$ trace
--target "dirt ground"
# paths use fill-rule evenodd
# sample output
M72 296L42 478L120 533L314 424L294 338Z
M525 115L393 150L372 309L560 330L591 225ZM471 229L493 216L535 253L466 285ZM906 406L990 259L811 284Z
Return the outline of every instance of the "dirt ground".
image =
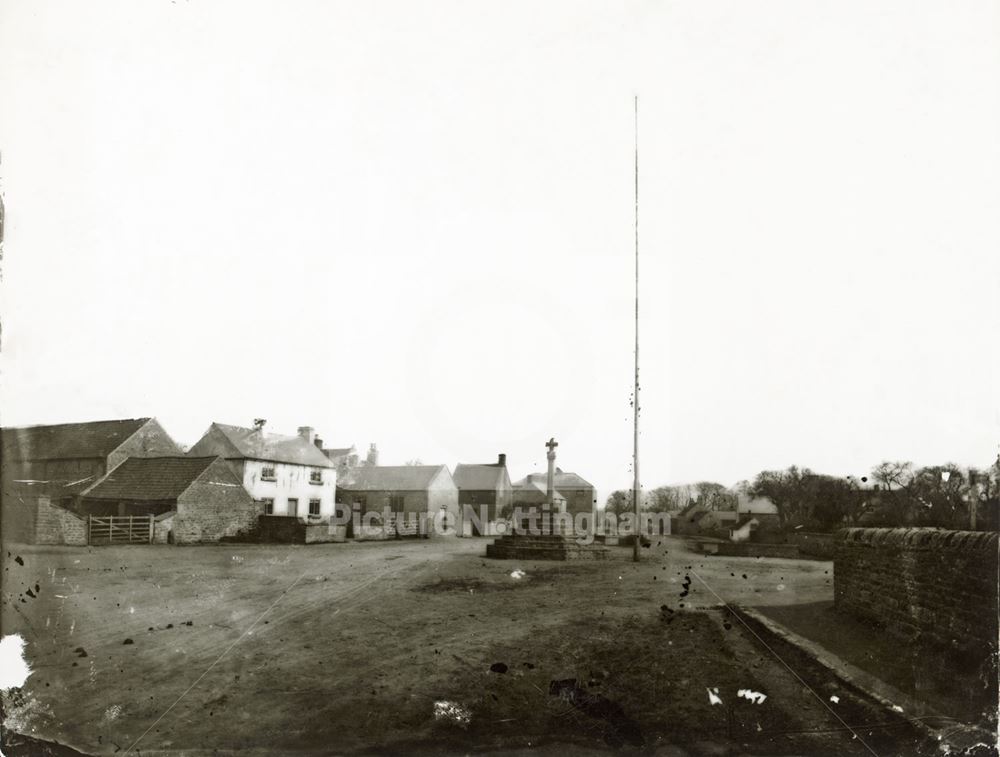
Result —
M916 754L925 748L902 719L847 691L800 659L787 667L720 605L724 602L761 606L828 601L832 595L832 566L818 561L705 557L691 552L680 539L665 537L644 550L641 564L633 564L630 550L616 547L609 561L554 563L487 560L483 538L298 546L257 545L69 548L4 545L2 633L22 633L33 672L25 686L4 699L6 727L27 735L66 743L86 753L339 753L412 751L445 754L479 751L603 752L609 749L658 754ZM767 695L760 704L738 693L743 690Z

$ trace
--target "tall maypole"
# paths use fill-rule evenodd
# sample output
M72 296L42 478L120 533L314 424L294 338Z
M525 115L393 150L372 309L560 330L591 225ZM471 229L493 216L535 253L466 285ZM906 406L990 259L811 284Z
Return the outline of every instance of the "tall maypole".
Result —
M639 448L639 413L640 409L639 396L639 247L638 224L638 192L639 186L638 173L637 94L634 98L634 197L635 203L634 214L635 252L635 334L634 357L634 383L633 400L634 420L633 473L634 543L633 560L637 563L640 559L641 538L640 527L640 505Z

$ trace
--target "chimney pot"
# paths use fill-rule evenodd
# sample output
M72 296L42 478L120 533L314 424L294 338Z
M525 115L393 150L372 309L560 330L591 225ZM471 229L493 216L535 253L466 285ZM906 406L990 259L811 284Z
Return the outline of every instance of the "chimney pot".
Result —
M506 464L506 454L501 452L498 456L498 465L501 466L505 466Z
M318 436L316 436L314 440L315 445L318 449L322 450L323 448L323 440Z
M260 418L256 418L253 425L255 430L263 430L266 423L266 419Z

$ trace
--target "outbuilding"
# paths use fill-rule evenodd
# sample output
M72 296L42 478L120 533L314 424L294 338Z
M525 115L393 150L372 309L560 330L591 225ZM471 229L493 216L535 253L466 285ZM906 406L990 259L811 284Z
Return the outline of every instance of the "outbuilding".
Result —
M177 456L153 458L129 458L82 494L76 508L82 515L103 518L111 516L152 516L154 520L154 541L182 544L219 541L224 538L248 535L256 526L261 509L222 458Z

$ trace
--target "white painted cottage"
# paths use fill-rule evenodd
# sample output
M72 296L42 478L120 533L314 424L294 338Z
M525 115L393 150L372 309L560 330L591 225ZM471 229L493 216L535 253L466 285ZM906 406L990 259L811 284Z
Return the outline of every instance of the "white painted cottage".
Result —
M299 427L297 435L293 436L264 432L264 421L257 421L253 428L249 428L213 423L203 436L189 451L190 456L218 455L224 458L245 488L261 507L261 514L294 517L307 521L328 520L334 513L337 474L334 463L324 454L312 427Z

